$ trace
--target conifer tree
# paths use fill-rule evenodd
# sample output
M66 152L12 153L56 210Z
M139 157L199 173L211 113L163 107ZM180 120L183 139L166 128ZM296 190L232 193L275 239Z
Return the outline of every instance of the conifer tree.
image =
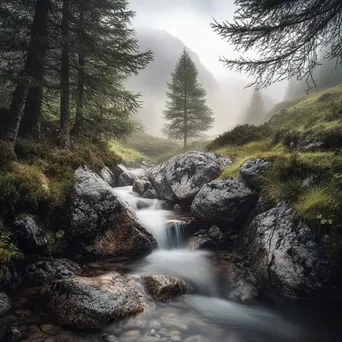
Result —
M171 74L172 82L167 84L169 90L166 94L168 99L166 103L166 108L163 113L167 121L163 131L171 138L178 139L183 139L184 145L184 149L186 149L190 138L198 137L204 132L211 128L214 121L212 112L206 103L206 91L198 81L198 72L195 65L187 51L184 50L176 66L174 73Z
M252 96L250 104L247 110L244 118L244 122L245 124L258 125L262 123L265 116L266 115L264 101L260 90L256 89L255 89Z

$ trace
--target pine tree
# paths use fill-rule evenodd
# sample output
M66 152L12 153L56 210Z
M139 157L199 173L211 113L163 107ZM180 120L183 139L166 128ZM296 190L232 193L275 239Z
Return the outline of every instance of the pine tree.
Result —
M190 138L200 137L201 133L211 128L214 121L212 112L206 103L206 91L197 81L198 72L194 63L186 50L184 50L176 66L174 73L171 74L172 80L168 85L169 90L166 94L168 99L166 103L166 108L164 111L164 116L168 122L165 126L164 130L169 138L183 139L184 145L184 149L186 149Z
M250 104L246 112L244 119L244 123L247 124L254 125L258 125L262 123L266 115L265 107L263 98L260 90L256 89L255 89L252 96Z

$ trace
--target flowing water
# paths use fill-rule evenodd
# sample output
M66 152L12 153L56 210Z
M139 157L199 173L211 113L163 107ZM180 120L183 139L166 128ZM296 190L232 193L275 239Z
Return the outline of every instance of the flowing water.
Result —
M135 210L142 224L154 234L158 241L158 249L145 258L137 262L125 261L104 261L94 262L87 265L88 275L97 275L113 271L131 274L144 273L161 274L179 277L190 283L195 290L195 295L187 295L165 303L151 301L149 310L144 314L130 320L109 326L101 332L83 334L55 326L50 317L42 309L39 298L39 289L31 288L26 289L13 300L15 324L23 324L27 326L27 342L79 342L83 341L102 342L251 342L335 342L342 341L341 327L342 317L342 302L335 299L328 300L308 299L297 300L278 296L271 293L263 293L262 299L249 305L244 305L227 299L227 290L222 279L234 269L230 261L221 256L202 251L190 251L185 249L185 242L184 226L174 212L162 210L158 201L139 198L132 191L131 187L115 188L114 191ZM168 227L169 221L173 222L173 230ZM44 332L50 330L49 334Z

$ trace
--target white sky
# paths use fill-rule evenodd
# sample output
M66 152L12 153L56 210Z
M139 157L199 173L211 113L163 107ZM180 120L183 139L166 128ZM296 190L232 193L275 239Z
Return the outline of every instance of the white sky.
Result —
M234 52L234 48L220 38L212 29L210 25L214 18L219 21L229 20L233 17L234 11L234 0L131 0L131 8L136 11L136 17L134 23L135 28L141 26L164 30L182 40L185 45L198 54L201 61L212 74L219 80L230 77L246 79L244 76L231 72L223 67L222 63L218 61L218 56L232 57L237 54Z

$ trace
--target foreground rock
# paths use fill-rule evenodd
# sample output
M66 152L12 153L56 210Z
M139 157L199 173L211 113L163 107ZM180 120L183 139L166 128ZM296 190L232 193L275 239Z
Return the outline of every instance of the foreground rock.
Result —
M56 259L53 258L45 260L41 260L25 267L23 273L23 281L26 285L33 286L37 286L51 280L63 278L81 274L83 270L78 264L74 262L67 259Z
M317 238L308 226L297 219L292 208L287 203L281 203L276 207L271 209L255 217L251 223L243 233L244 234L240 249L242 255L246 256L255 272L267 284L271 284L279 289L284 293L288 295L293 295L305 293L311 293L315 291L325 291L330 287L334 274L327 255L327 250L329 247L329 238L326 236L322 239Z
M143 282L145 287L147 291L153 298L157 300L164 301L183 295L190 293L190 288L188 284L183 280L174 277L159 275L149 275L143 277Z
M139 223L136 215L128 205L117 196L112 188L97 175L93 172L86 168L79 168L75 174L75 189L70 210L69 219L65 226L65 235L72 250L76 250L81 256L105 257L127 255L140 255L150 252L156 244L155 238Z
M247 215L253 208L257 202L257 195L248 188L240 181L237 179L229 178L229 179L213 181L203 187L194 200L191 207L191 211L196 218L218 224L230 224L239 225L245 220Z
M45 251L47 246L47 240L45 234L41 228L37 225L33 218L27 216L22 218L15 221L13 227L14 232L17 239L20 245L25 251L33 253L37 253Z
M265 160L259 159L252 159L254 160L249 160L244 163L240 169L240 173L242 178L245 182L250 188L259 190L261 186L261 182L260 177L266 170L270 168L271 164L270 162Z
M156 191L160 199L176 202L179 201L191 201L205 184L216 178L220 173L225 165L231 163L231 159L221 157L215 153L193 152L188 152L176 156L165 162L155 167L149 171L148 177L153 187Z
M7 295L4 293L0 293L0 318L6 315L11 309L11 302Z
M45 285L41 291L42 301L47 311L51 313L61 326L62 325L83 330L100 328L113 322L116 322L143 312L146 306L143 298L133 285L129 278L124 277L117 273L112 273L103 276L91 278L83 277L78 277L54 281Z

